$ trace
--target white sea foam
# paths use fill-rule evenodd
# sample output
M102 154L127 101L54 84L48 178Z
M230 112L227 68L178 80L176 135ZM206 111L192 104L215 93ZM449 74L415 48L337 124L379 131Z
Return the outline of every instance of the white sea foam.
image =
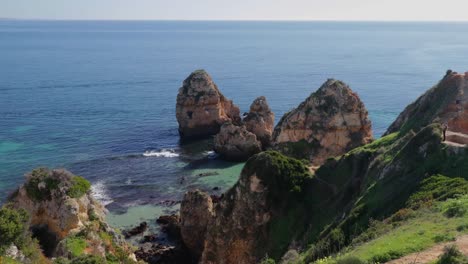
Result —
M209 159L214 159L219 156L218 155L215 151L214 151L208 151L207 150L206 155Z
M91 186L92 196L93 194L94 198L100 202L105 206L112 203L113 201L108 194L107 190L105 186L104 182L100 181Z
M163 149L159 151L147 151L143 153L143 156L148 157L166 157L171 158L180 156L174 150L170 149Z

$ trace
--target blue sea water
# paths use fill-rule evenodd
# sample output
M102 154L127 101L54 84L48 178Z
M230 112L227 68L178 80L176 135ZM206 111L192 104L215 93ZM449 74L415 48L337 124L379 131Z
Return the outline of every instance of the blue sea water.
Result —
M296 106L328 78L336 78L347 82L360 96L368 108L376 137L380 136L403 108L440 79L449 68L459 71L468 70L468 23L312 22L239 22L145 21L28 21L4 20L0 22L0 198L4 199L13 188L23 181L23 174L38 166L64 167L91 180L98 197L106 202L112 211L124 210L130 206L146 204L164 204L179 200L186 189L196 187L208 189L221 186L221 191L234 183L242 165L210 159L208 142L197 142L187 145L180 145L175 116L175 98L182 81L195 69L203 68L209 72L224 94L246 111L255 97L265 94L278 120L286 111ZM212 176L199 177L201 172Z

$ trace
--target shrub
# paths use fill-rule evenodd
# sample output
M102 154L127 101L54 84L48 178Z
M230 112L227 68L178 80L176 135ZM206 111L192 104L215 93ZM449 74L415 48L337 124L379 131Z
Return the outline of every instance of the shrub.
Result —
M413 210L407 208L403 208L398 211L389 218L389 220L391 223L395 223L399 222L404 221L412 217L414 212Z
M466 194L468 193L468 181L462 178L451 178L441 175L434 175L422 181L419 190L414 194L410 198L408 202L408 207L418 208L422 204L426 203L429 201L436 200L441 201L456 197L456 196Z
M455 217L461 217L465 215L466 211L466 209L464 205L461 201L456 200L452 200L448 205L444 213L445 216L450 218Z
M441 235L437 235L433 238L434 242L438 243L443 242L450 241L454 241L455 239L455 237L453 235L449 234L445 234Z
M468 259L461 253L455 245L445 246L444 252L439 258L436 262L436 264L466 264L468 263Z
M336 264L364 264L366 263L362 260L356 257L352 256L348 256L337 260Z
M267 256L266 256L261 260L260 264L276 264L276 261L274 259L270 258Z
M404 255L400 252L394 251L388 251L388 252L373 256L371 259L371 263L384 263L401 257Z
M73 259L72 260L70 263L71 264L106 264L106 260L103 258L97 256L89 255L83 255Z
M73 257L76 257L81 255L85 249L87 245L85 240L83 238L77 237L71 237L66 239L66 247Z
M462 232L468 230L468 224L461 224L463 225L459 225L456 229L457 231Z
M12 243L16 244L20 243L24 236L26 229L26 224L28 220L28 216L25 210L20 209L18 210L5 206L0 209L0 232L1 236L0 243L0 254L2 254L6 248L12 244Z
M51 195L53 190L57 189L60 182L58 179L55 179L50 176L50 171L45 168L39 168L33 170L27 177L27 181L25 185L26 192L30 198L36 201L42 201L51 199Z
M80 176L74 176L72 179L72 184L69 188L67 192L67 196L68 195L72 198L78 198L82 196L87 192L90 190L91 185L89 181Z

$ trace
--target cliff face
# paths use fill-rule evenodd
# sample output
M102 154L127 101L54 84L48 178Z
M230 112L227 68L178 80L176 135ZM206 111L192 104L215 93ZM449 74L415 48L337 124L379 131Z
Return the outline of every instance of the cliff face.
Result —
M32 171L27 177L26 182L14 193L10 199L11 204L16 208L26 211L29 217L28 225L33 237L37 238L44 253L47 257L63 257L71 259L82 254L101 257L114 257L121 260L133 261L135 258L130 248L126 243L104 220L105 211L104 207L91 197L89 190L91 184L83 178L61 169L55 170L41 168ZM75 248L79 245L79 251Z
M466 134L468 134L468 73L460 74L454 72L448 71L444 77L437 85L430 89L407 107L389 127L386 134L389 134L398 131L408 131L411 129L417 131L423 127L435 122L443 124L447 124L450 131Z
M305 158L311 160L313 164L319 165L329 157L338 156L354 148L371 142L372 138L371 123L368 117L368 113L357 94L352 91L346 84L340 81L329 79L320 88L297 107L288 113L286 113L275 128L273 135L274 148L294 157L301 158Z
M183 201L181 205L180 213L181 223L180 221L181 231L181 235L184 243L196 259L199 259L203 251L206 232L206 230L213 216L213 203L210 196L198 190L194 190L185 194Z
M181 137L186 138L192 138L203 137L215 134L219 132L220 126L224 123L229 121L235 124L240 123L240 113L239 108L235 105L222 94L207 72L203 70L196 70L188 78L184 80L183 85L179 90L177 97L176 112L176 117L179 124L179 132Z
M307 181L312 180L308 168L299 161L284 156L276 152L267 151L256 155L247 162L236 185L228 191L214 208L214 213L206 225L206 229L203 252L200 261L202 263L257 263L269 250L283 245L281 239L290 240L295 234L294 230L282 238L272 238L279 221L287 211L287 207L302 198L303 188ZM198 208L197 203L191 202L191 199L185 198L183 204L184 208ZM281 227L288 228L294 226L299 220L295 219ZM185 214L181 214L182 222L186 221ZM209 215L210 211L205 211L204 215Z
M468 179L468 151L462 146L442 143L442 126L437 122L442 119L451 122L448 127L463 128L463 121L454 116L452 100L426 94L416 107L410 105L394 124L399 129L371 143L356 147L344 154L328 159L310 175L307 167L299 161L271 151L263 152L254 156L248 160L236 185L224 194L207 224L201 263L256 263L267 255L277 260L289 249L303 250L304 262L308 263L342 249L369 227L370 219L382 219L395 213L406 205L411 197L420 187L423 181L433 175L444 175L449 178L459 177ZM367 121L367 113L355 95L343 86L330 81L295 110L284 116L273 137L283 143L285 139L313 138L311 123L322 115L312 113L319 108L329 129L325 131L323 123L313 130L320 132L344 135L344 122L354 131L361 131L360 139L368 138L370 131ZM454 87L466 87L459 83L464 75L450 74L443 82L454 83ZM421 122L418 130L413 122L411 129L404 129L409 119ZM324 146L320 146L311 154L331 152ZM438 99L448 100L446 106L440 107ZM299 122L306 129L294 131L290 127L299 128ZM439 87L445 87L451 95L450 85L445 84ZM321 100L330 102L326 107L322 106ZM465 104L462 97L456 105ZM304 111L308 105L313 108L309 111ZM315 246L307 248L311 243ZM190 207L190 202L184 205Z

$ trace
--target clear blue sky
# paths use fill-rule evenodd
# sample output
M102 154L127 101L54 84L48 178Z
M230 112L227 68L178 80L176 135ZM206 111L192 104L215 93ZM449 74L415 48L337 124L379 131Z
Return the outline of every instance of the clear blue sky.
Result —
M468 0L450 0L446 1L438 0L0 0L0 18L43 19L100 19L123 20L263 20L405 20L432 20L437 21L444 20L453 21L468 20Z

